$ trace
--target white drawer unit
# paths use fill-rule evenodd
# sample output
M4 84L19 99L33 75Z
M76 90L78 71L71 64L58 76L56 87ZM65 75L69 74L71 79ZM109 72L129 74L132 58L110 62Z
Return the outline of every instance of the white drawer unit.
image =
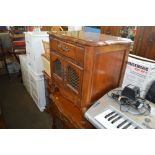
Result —
M40 111L44 111L46 104L45 92L45 88L43 74L37 74L34 72L33 71L31 68L29 68L30 82L31 91L31 95L33 99Z
M33 71L38 74L41 74L43 70L43 67L41 58L41 54L44 53L44 49L42 41L44 40L45 41L49 41L49 34L48 36L47 32L25 32L25 36L26 48L26 53L28 58L28 62Z
M31 69L37 74L42 74L42 72L44 69L43 70L43 66L42 62L41 57L39 57L34 60L28 58L28 64Z

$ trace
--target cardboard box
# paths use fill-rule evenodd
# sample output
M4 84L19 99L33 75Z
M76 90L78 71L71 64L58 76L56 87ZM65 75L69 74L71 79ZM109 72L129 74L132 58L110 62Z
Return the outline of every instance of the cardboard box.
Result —
M150 86L155 79L155 61L148 59L133 55L130 54L128 60L127 66L126 69L122 86L123 88L127 85L131 84L139 87L141 92L141 97L145 97L146 94Z

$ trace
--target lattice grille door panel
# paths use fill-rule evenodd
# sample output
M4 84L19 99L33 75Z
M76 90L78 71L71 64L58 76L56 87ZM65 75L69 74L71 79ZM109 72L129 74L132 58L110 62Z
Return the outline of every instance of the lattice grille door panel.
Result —
M54 68L54 70L55 74L56 74L61 77L62 77L62 66L60 60L59 61L58 59L53 62Z
M78 91L80 86L79 87L80 81L79 76L73 68L69 66L67 69L67 80L68 84L74 88L74 89Z

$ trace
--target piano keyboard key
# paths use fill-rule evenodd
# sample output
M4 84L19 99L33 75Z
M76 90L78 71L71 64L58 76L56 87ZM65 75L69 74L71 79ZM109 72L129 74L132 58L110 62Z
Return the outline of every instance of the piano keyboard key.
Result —
M122 129L126 129L132 124L130 123L129 123L122 128Z
M123 117L120 116L115 119L111 121L113 122L111 122L112 124L119 120L119 119Z
M134 129L136 127L133 125L134 124L130 125L127 129Z
M114 111L110 113L105 116L106 119L108 117L115 113Z
M120 118L119 120L112 124L117 128L118 125L125 121L125 119L124 118Z
M126 121L120 128L121 129L125 129L123 128L129 124L129 121Z
M102 113L102 114L104 117L108 114L114 111L110 110L112 109L108 109L103 112Z
M115 114L109 118L108 119L109 122L111 120L117 116L119 115L117 114Z
M139 127L137 126L133 129L139 129Z
M127 122L127 120L124 121L117 126L117 128L119 128Z

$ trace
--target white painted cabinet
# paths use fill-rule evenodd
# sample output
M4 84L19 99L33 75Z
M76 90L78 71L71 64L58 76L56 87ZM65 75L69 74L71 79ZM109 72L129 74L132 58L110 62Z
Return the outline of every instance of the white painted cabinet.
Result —
M30 94L40 111L44 111L46 104L45 91L44 80L42 70L43 72L43 65L42 61L41 54L44 53L44 49L43 47L42 40L47 41L49 41L49 35L46 33L48 32L25 32L26 51L26 55L24 56L20 56L20 60L22 73L23 81L24 85Z

